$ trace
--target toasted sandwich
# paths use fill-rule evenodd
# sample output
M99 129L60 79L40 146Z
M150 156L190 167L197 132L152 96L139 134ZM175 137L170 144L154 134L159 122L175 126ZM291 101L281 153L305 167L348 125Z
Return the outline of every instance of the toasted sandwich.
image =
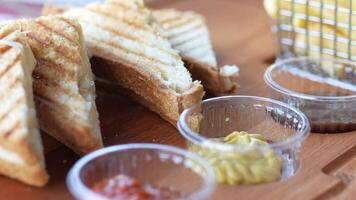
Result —
M69 147L79 154L84 154L102 147L102 142L97 111L95 103L95 88L93 75L91 71L89 60L85 48L81 28L77 22L69 19L58 16L48 16L39 18L32 20L23 20L7 23L6 28L13 31L19 30L25 33L28 39L31 48L37 61L36 67L33 73L34 82L33 83L36 107L41 129ZM0 38L4 37L8 33L1 33Z
M12 32L8 32L7 28L0 28L0 33L2 36L0 40L0 101L1 105L0 114L0 173L6 176L16 179L33 186L42 186L46 184L48 180L48 175L45 169L45 165L42 144L37 121L32 89L32 79L31 75L36 65L36 61L27 43L25 35L18 31Z
M97 77L116 83L131 97L159 114L163 118L175 125L182 110L201 101L204 94L202 85L197 81L193 82L190 74L184 65L177 51L173 50L170 44L162 35L162 31L152 16L151 12L145 8L143 1L135 0L112 0L103 4L95 3L79 9L73 9L63 14L67 18L77 19L82 26L85 37L87 47L89 51L94 57L92 58L93 70Z
M188 11L180 11L172 9L155 10L153 14L163 28L164 35L169 41L174 49L178 50L186 65L192 74L194 79L201 80L205 89L216 95L231 93L235 93L237 88L237 78L239 70L236 66L232 65L232 66L227 65L222 67L218 67L217 61L212 46L209 31L205 23L204 17L194 12Z
M166 9L162 10L157 10L153 12L153 16L158 23L155 24L157 29L161 29L162 35L168 39L174 49L178 51L180 55L183 59L186 66L189 70L195 80L200 80L204 86L204 88L213 94L218 95L235 93L238 87L237 80L239 70L240 69L233 65L226 65L222 67L218 67L215 55L212 46L208 28L206 26L204 17L194 12L184 12L171 9ZM41 12L45 15L58 14L73 8L60 8L50 5L46 5ZM144 5L140 1L136 1L136 5L126 1L119 0L109 0L108 2L115 6L119 5L133 8L138 5L142 7Z

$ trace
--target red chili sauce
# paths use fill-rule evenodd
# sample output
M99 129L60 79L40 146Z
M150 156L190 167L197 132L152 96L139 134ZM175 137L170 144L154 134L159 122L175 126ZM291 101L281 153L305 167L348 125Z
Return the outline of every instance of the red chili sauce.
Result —
M151 186L145 187L136 179L126 175L121 174L111 178L103 180L93 186L93 190L101 195L102 195L109 199L118 200L173 200L172 196L170 196L169 191L163 189L157 188Z

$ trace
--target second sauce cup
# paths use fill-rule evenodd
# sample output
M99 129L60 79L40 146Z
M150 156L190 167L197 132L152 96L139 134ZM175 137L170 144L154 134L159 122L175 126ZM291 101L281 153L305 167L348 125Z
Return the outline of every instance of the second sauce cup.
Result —
M230 185L251 185L283 180L294 175L300 166L299 152L302 142L310 134L310 126L308 120L304 114L298 110L281 102L266 98L249 96L225 96L206 100L184 111L180 117L178 124L178 128L180 132L186 139L189 150L200 155L210 162L213 167L219 183Z

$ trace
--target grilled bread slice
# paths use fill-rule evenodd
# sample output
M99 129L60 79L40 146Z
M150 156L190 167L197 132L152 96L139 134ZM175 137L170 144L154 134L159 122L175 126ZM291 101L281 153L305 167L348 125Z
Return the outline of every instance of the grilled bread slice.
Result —
M172 9L154 10L153 15L160 24L155 24L157 29L161 26L162 35L168 39L173 48L177 50L184 61L187 67L192 74L194 79L202 81L202 83L206 90L216 95L236 93L238 87L237 80L239 69L235 66L227 65L219 68L215 56L212 46L208 28L206 26L204 17L196 13L190 11L186 12L179 11ZM65 9L69 10L69 8L58 8L50 5L46 5L41 12L45 15L62 13ZM121 6L132 6L132 4L125 1L121 1ZM110 3L118 5L120 4L120 0L111 0ZM136 3L137 4L133 6L141 5Z
M21 20L6 24L12 31L19 30L26 33L30 46L37 61L36 67L33 73L34 83L35 102L39 120L40 128L52 136L72 149L79 154L84 154L102 147L102 142L99 125L98 115L95 103L95 87L89 61L85 48L80 25L76 22L59 16L49 16L38 18L34 20ZM1 33L0 38L5 36L7 33Z
M0 41L0 101L1 105L0 114L0 173L34 186L42 186L46 184L48 180L48 176L46 172L42 144L37 122L32 89L32 79L31 75L36 65L36 61L26 41L25 35L19 31L15 31L3 37ZM6 28L0 28L0 33L7 32Z
M239 70L236 66L228 66L218 67L215 55L212 46L209 31L205 23L204 17L194 12L188 11L180 11L172 9L165 9L161 10L157 10L152 13L163 28L164 34L169 40L174 49L178 50L186 64L194 79L201 80L205 89L216 95L236 92L237 86L237 78Z
M163 118L175 125L182 110L191 105L200 102L204 93L202 85L198 81L194 82L177 52L171 48L170 43L163 37L159 26L154 20L150 11L145 8L142 1L134 0L117 0L115 1L109 1L104 4L91 4L84 8L80 9L73 9L63 14L67 17L78 19L83 28L87 47L94 56L92 62L95 74L99 77L114 82L126 90L131 97L159 114Z

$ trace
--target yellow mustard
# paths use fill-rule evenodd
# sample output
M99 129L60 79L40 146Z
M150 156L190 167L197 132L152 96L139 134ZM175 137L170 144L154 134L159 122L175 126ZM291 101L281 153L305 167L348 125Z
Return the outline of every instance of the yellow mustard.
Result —
M234 132L223 138L214 138L213 141L218 141L226 144L243 145L247 147L240 151L226 151L214 149L207 147L195 145L191 145L189 148L192 152L196 153L207 159L213 167L219 183L230 184L228 185L243 184L255 184L271 182L279 180L281 176L283 164L282 158L270 147L262 135L258 134L251 134L244 132Z

